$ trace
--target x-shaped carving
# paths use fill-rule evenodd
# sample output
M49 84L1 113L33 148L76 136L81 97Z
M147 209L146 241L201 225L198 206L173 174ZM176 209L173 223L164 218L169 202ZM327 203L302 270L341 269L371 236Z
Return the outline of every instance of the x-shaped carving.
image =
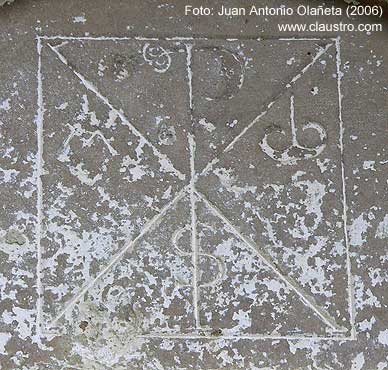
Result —
M123 255L133 250L137 242L149 232L153 226L165 216L168 210L175 206L185 195L189 195L191 206L191 225L192 259L194 267L193 276L193 302L196 327L200 329L198 302L199 292L198 275L199 249L197 239L196 203L201 200L211 209L213 213L232 229L237 236L246 243L272 272L300 297L304 304L310 307L325 324L330 327L333 333L341 334L348 330L337 323L331 315L317 304L314 298L303 290L292 278L284 274L265 252L248 237L243 234L206 196L197 189L196 185L200 177L210 172L224 154L232 150L234 146L247 132L253 126L265 115L278 99L298 81L304 74L332 45L339 42L333 40L320 50L302 70L288 82L285 88L269 101L265 103L261 112L227 145L223 149L217 157L209 162L202 171L197 172L195 166L196 145L194 132L188 133L188 143L190 150L190 180L160 212L146 223L144 227L135 238L128 242L109 262L98 274L94 279L85 284L54 319L48 327L55 327L58 322L82 297L98 281L120 261ZM127 124L132 133L147 141L157 155L161 157L166 158L137 128L132 125L130 121L120 109L116 109L107 98L97 89L95 85L73 67L60 51L60 46L55 46L48 44L49 48L56 54L60 61L70 69L87 89L105 104ZM186 44L187 62L187 77L191 117L193 121L193 98L192 43L188 40ZM293 131L293 144L300 150L308 151L308 155L312 155L323 148L315 149L301 147L297 142ZM323 143L326 138L324 133L317 124L313 123L311 127L319 131ZM96 129L87 140L93 139L101 133ZM68 140L78 133L72 127ZM114 150L109 143L104 141L113 155ZM265 137L260 145L267 145ZM293 96L290 103L293 110ZM179 176L185 176L176 170ZM165 52L166 57L170 58L167 52Z

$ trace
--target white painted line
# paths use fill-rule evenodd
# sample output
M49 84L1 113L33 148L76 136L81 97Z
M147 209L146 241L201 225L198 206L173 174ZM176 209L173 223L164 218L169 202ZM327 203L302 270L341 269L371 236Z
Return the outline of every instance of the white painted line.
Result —
M188 44L186 44L186 65L188 82L189 98L189 103L191 118L191 123L193 124L192 116L193 110L193 88L192 83L193 79L192 64L192 45Z
M312 38L304 37L289 37L287 38L279 38L276 40L283 41L319 41L330 40L334 41L336 39L328 38L318 38L310 37Z
M152 339L164 339L169 340L173 339L184 340L248 340L285 340L290 341L294 340L298 341L300 340L323 341L354 341L355 339L351 337L329 336L321 336L286 335L282 336L280 335L250 334L220 335L218 336L195 334L151 333L150 334L138 335L137 338Z
M37 308L36 329L38 337L40 337L42 332L42 322L43 296L42 273L42 252L41 248L42 228L42 223L43 219L42 212L43 202L42 204L43 191L42 180L41 178L43 170L43 130L44 108L43 98L42 75L42 44L40 39L38 37L37 42L38 65L37 78L37 105L38 107L36 119L37 143L36 166L37 170L37 215L36 234L37 256L37 262L36 269L37 279L36 283L37 287Z
M66 36L58 35L50 36L44 35L46 36L38 36L42 39L47 40L58 40L81 41L137 41L188 41L197 39L200 40L207 40L207 38L179 37L175 36L171 37L154 37L136 36L128 37L122 36L124 37L104 36Z
M290 100L290 121L291 127L292 143L294 147L298 146L298 143L296 133L295 118L294 99L294 95L291 95Z
M216 41L226 41L230 42L235 41L321 41L330 40L335 41L335 38L317 38L295 37L285 38L263 37L256 37L252 36L244 37L240 36L236 37L223 37L225 38L206 36L174 36L157 37L137 35L135 36L75 36L53 35L43 35L36 37L46 40L51 40L88 41L128 41L132 40L145 41Z
M347 289L348 293L348 304L349 308L350 322L352 329L351 335L355 338L356 337L355 318L356 311L355 311L354 288L354 284L351 269L350 249L348 237L348 230L347 223L348 225L347 211L346 182L344 156L344 144L343 140L344 136L344 127L342 115L342 101L341 84L342 78L341 63L340 36L336 40L336 56L337 76L338 98L339 126L340 134L339 141L341 156L342 193L343 203L343 225L345 242L348 285Z
M197 239L197 223L196 206L195 183L196 178L195 165L195 157L196 145L193 133L189 133L188 136L188 142L190 153L190 208L191 216L191 245L192 253L193 275L193 301L195 325L197 329L200 327L199 302L198 262L199 254L199 247ZM191 129L193 126L193 96L192 81L193 77L192 66L192 45L186 43L186 65L190 113Z
M193 267L193 302L195 323L195 327L200 328L199 304L198 268L199 248L197 237L197 223L196 206L195 183L195 143L194 138L190 133L188 137L190 149L190 167L191 171L190 192L191 230L192 259Z

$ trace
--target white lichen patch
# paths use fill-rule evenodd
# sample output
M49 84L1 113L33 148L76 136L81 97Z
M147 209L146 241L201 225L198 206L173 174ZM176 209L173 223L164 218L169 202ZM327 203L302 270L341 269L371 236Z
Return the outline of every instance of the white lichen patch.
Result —
M381 343L383 345L388 347L388 329L381 331L380 332L378 336L378 340L380 344Z
M366 220L365 217L362 213L361 215L356 218L350 226L349 232L350 240L350 244L354 246L360 247L361 246L366 242L365 235L368 229L371 225L367 218Z
M10 98L6 99L4 101L0 102L0 112L1 110L8 111L11 109L10 101Z
M233 170L231 169L221 168L217 168L214 172L216 176L220 179L219 180L223 187L228 191L233 192L236 198L248 192L254 194L256 193L257 187L255 186L239 186L236 184L237 180L235 176L233 174Z
M376 171L375 164L377 163L373 160L367 160L369 161L364 161L363 164L363 169L366 170Z
M11 334L9 333L0 333L0 354L7 354L6 349L6 345L11 337Z
M205 130L209 132L213 132L216 128L214 124L210 122L207 121L206 118L200 118L198 122Z
M377 237L375 238L383 239L388 238L388 215L387 213L384 217L384 219L378 224L375 236Z
M80 312L74 326L74 341L72 347L73 354L80 356L84 367L97 369L114 366L121 369L124 364L134 358L141 356L140 350L143 340L136 338L139 328L139 320L142 320L135 311L128 305L113 307L108 307L103 304L97 305L92 302L88 301L79 306Z
M80 15L78 16L74 16L73 19L73 23L79 23L83 24L86 23L86 17L84 15Z

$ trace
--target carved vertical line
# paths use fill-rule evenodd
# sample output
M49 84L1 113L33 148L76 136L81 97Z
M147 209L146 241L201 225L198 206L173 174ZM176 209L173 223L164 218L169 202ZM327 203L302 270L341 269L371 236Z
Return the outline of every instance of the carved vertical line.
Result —
M187 78L189 99L190 119L191 124L190 131L191 131L188 135L188 141L190 153L190 195L191 229L192 262L193 266L193 301L194 313L195 327L197 330L200 326L199 305L198 266L199 247L197 237L197 223L196 206L195 183L196 176L195 169L195 150L196 148L194 136L193 107L193 98L192 79L193 75L192 68L192 44L186 44L186 60Z
M338 91L338 103L339 125L339 143L341 155L341 164L342 186L343 210L343 227L346 251L346 255L347 275L348 285L347 289L348 293L348 302L351 330L351 337L356 338L355 325L355 312L354 289L353 277L351 270L351 265L350 250L348 236L347 200L346 193L345 163L344 162L344 145L343 141L344 135L344 129L342 113L342 98L341 85L342 79L341 62L340 39L339 35L335 42L336 48L337 83Z
M295 117L294 100L294 95L291 95L290 98L290 123L291 127L292 143L293 146L298 146L296 134Z
M42 48L42 43L40 38L38 35L37 40L38 68L37 73L37 104L38 108L35 123L36 123L37 141L36 166L37 205L36 239L37 256L36 273L37 301L36 310L37 310L36 323L36 331L39 338L42 332L42 316L43 298L42 273L42 253L41 248L42 226L43 189L42 180L41 181L43 162L43 126L44 106L43 99L42 76L42 58L41 54Z
M194 165L195 153L195 144L194 137L189 133L190 159L191 174L190 189L190 197L191 219L191 229L192 233L191 237L192 253L193 275L193 304L194 308L195 326L197 330L200 326L199 309L198 305L199 301L198 267L199 251L199 246L197 238L197 221L196 206L195 183L195 169Z

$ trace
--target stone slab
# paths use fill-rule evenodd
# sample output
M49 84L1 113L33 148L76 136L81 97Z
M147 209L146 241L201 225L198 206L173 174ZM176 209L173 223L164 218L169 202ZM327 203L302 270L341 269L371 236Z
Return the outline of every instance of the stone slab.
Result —
M112 1L78 2L18 1L0 10L1 65L0 108L0 260L0 368L28 370L53 369L272 369L340 369L355 370L388 368L387 281L387 179L386 172L387 116L386 94L388 87L386 32L282 33L276 27L283 17L185 17L183 2L136 1L125 3ZM343 17L318 16L318 22L350 21ZM352 20L354 24L381 21L362 17ZM287 22L301 22L301 18L293 15ZM247 6L236 0L235 6Z

